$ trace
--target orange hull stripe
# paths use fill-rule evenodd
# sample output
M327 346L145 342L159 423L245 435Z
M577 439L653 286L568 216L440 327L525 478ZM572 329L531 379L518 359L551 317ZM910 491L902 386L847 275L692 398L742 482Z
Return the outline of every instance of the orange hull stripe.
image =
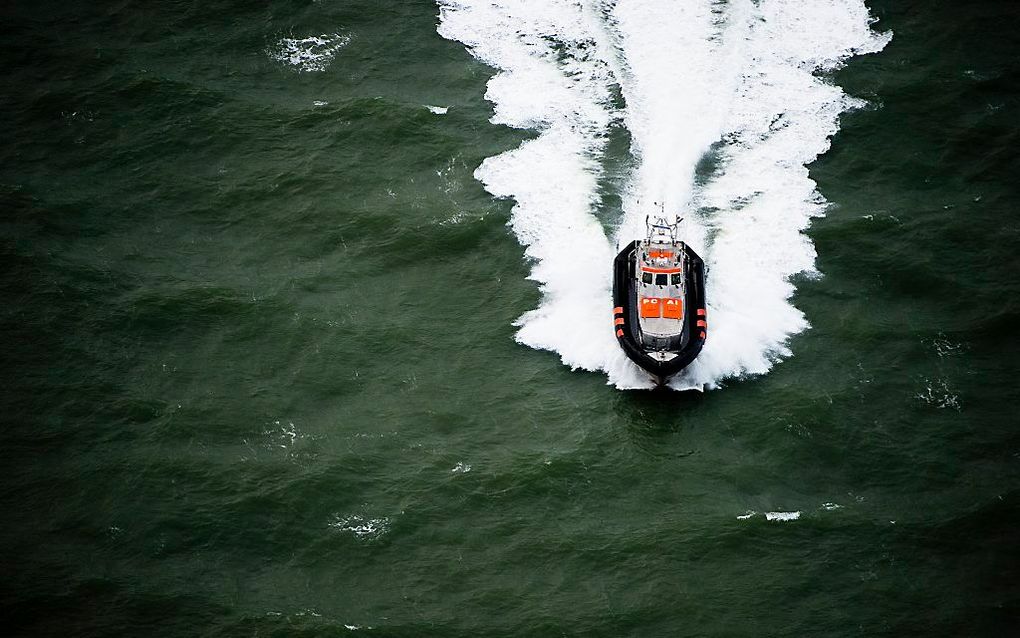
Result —
M702 320L698 320L697 322L697 326L700 327L707 327L707 325L706 321Z
M624 336L624 332L622 329L618 329L616 333L617 337L622 337Z
M682 270L678 268L665 269L659 268L643 267L642 270L644 272L659 273L664 273L668 274L673 273L678 273Z
M626 321L622 318L616 318L614 321L614 325L624 325Z
M614 307L613 312L615 314L623 314L623 307Z
M706 314L706 310L703 308L701 308L697 310L697 315L700 316L705 316Z

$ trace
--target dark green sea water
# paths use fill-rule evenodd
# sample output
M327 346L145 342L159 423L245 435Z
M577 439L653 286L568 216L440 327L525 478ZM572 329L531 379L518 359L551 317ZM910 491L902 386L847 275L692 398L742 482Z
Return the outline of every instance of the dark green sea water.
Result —
M798 277L794 302L812 326L789 340L792 355L763 376L731 379L706 394L618 391L600 373L573 372L554 355L515 344L513 321L540 300L521 247L506 225L513 202L494 199L471 174L484 159L514 147L532 134L490 124L493 106L483 98L492 71L436 32L437 7L428 1L74 3L8 2L0 11L0 225L0 457L4 471L0 541L4 635L37 636L1010 636L1020 631L1020 436L1016 414L1020 316L1020 153L1020 9L1010 1L869 1L878 30L896 33L881 53L855 58L831 79L870 106L845 115L830 151L809 168L832 208L809 228L822 278ZM323 71L304 72L271 56L282 40L321 34L347 42ZM626 144L610 146L609 162L626 160ZM796 520L769 520L767 513L801 513ZM423 105L450 106L441 118Z

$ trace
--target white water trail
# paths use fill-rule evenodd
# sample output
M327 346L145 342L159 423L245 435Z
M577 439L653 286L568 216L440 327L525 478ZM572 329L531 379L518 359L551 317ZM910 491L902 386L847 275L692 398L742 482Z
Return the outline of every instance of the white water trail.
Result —
M685 215L684 237L706 260L710 335L702 355L673 384L677 389L715 387L726 378L763 373L789 352L787 338L808 326L803 314L790 303L792 275L814 272L814 248L802 231L826 206L804 166L826 150L841 113L858 104L816 73L831 71L853 54L879 51L890 37L873 33L864 0L494 0L440 0L440 35L464 43L474 56L497 69L485 95L495 106L494 122L540 131L538 137L482 163L475 175L493 195L515 199L511 225L534 265L531 275L543 292L540 306L519 318L518 342L555 352L572 368L606 371L610 382L621 388L650 387L648 376L626 359L613 336L611 316L611 264L615 245L644 235L643 220L661 202L668 212ZM595 218L606 136L612 123L621 118L630 133L636 165L624 196L624 211L612 241ZM711 149L717 162L708 179L696 187L695 168ZM627 107L619 114L612 107L612 87L618 86Z

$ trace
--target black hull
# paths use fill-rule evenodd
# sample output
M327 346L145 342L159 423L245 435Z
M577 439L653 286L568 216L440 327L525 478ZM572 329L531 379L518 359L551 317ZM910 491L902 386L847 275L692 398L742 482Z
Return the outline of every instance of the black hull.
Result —
M638 304L635 286L635 253L640 242L634 241L627 245L614 260L614 280L613 291L614 313L614 328L619 344L630 359L653 376L658 384L662 385L693 362L701 351L707 335L704 275L704 262L689 246L683 245L691 268L687 272L684 325L678 349L672 351L678 355L667 362L661 362L648 355L642 344L642 337L638 320Z

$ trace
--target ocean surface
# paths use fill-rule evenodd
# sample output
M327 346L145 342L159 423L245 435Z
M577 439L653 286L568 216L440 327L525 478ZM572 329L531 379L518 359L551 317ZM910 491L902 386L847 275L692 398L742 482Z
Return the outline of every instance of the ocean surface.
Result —
M1020 86L1020 6L1009 0L521 0L58 2L7 2L0 11L0 412L2 609L4 636L372 636L384 637L1011 636L1020 631ZM683 233L708 262L709 337L702 357L666 390L659 390L619 352L611 329L610 258L658 207L684 217Z

